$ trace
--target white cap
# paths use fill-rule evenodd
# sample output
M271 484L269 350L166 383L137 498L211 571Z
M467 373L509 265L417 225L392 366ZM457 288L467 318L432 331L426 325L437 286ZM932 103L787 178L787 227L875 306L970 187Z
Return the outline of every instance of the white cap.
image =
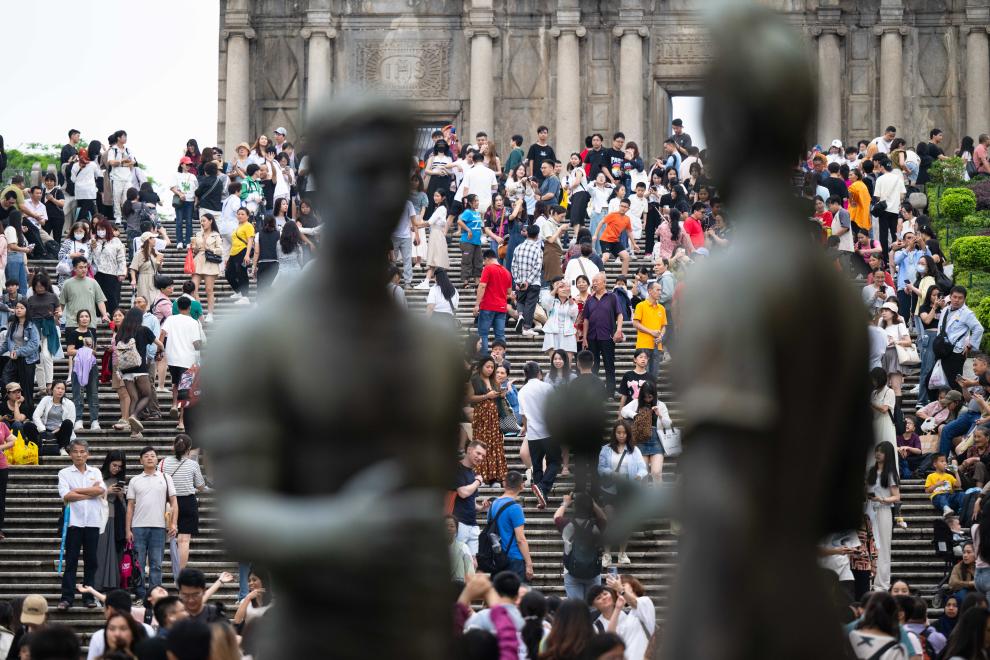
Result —
M286 129L283 127L277 127L274 132L281 135L285 136L287 133Z
M831 143L831 147L835 147L841 149L843 146L842 141L838 139L834 139Z

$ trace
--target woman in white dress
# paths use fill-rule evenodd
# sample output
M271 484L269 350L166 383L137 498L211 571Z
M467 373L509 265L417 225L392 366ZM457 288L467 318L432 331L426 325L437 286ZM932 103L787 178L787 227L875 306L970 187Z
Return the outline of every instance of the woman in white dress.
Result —
M885 442L896 448L896 431L893 420L893 413L896 403L894 392L887 384L887 375L883 368L876 367L870 371L873 388L871 402L873 410L873 416L874 442L875 446Z
M578 315L578 305L571 297L571 288L565 278L554 283L551 293L552 301L547 312L547 320L544 325L544 336L543 351L550 355L556 350L562 350L568 353L568 357L572 359L577 350L575 321Z
M426 255L427 271L424 280L414 288L423 290L430 289L430 283L434 279L436 270L440 268L449 269L449 257L447 239L447 215L446 196L444 192L438 189L433 192L434 211L425 224L428 226L427 250Z
M880 443L875 449L873 455L874 464L867 473L866 484L868 493L867 514L872 525L877 553L877 561L876 572L873 583L873 589L877 591L886 591L890 588L891 544L893 521L892 506L900 502L898 466L894 446L889 443Z

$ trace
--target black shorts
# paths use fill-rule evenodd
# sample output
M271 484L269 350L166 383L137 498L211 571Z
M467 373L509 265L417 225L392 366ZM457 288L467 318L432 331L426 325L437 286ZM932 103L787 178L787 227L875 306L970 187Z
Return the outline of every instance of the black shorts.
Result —
M456 218L459 218L464 209L462 202L457 200L451 202L450 208L448 211L448 216L453 215L456 223Z
M184 367L180 367L168 365L168 372L171 378L173 386L177 388L181 381L182 376L188 368Z
M620 253L626 251L626 248L619 242L612 242L600 241L603 253L606 252L610 253L617 258L620 256Z

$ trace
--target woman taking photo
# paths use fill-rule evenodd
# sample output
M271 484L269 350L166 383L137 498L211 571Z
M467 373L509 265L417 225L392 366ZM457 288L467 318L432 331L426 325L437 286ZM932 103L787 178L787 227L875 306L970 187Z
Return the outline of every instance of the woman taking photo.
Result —
M110 310L115 309L119 306L121 297L121 284L127 277L128 269L126 255L126 249L122 242L117 236L117 230L114 224L108 219L102 218L95 225L95 231L90 245L91 259L95 272L95 278L106 298L106 308Z
M9 321L6 335L0 345L0 355L9 353L9 358L2 372L2 381L6 386L15 381L22 388L24 399L23 410L33 409L34 375L40 352L40 335L36 326L28 320L26 304L19 300L14 306L13 313Z
M119 420L112 425L115 430L125 430L129 428L127 420L130 414L130 406L131 402L125 384L117 367L117 359L114 353L116 349L116 332L121 326L125 316L124 309L118 308L111 313L110 329L112 333L108 350L111 352L111 385L119 400L121 414Z
M194 164L198 162L198 154L195 160L188 156L180 159L174 185L170 189L174 196L172 203L175 210L175 221L177 248L182 250L191 240L196 197L195 193L198 187L197 172Z
M588 277L582 274L575 277L575 286L577 289L577 293L573 298L578 308L578 315L580 319L584 306L590 293L590 281ZM583 342L583 322L575 322L575 328L576 332L575 336L576 342L580 346Z
M435 283L430 289L426 302L426 317L440 322L443 326L453 330L457 328L456 315L459 304L459 294L450 280L445 268L437 268L434 273Z
M83 256L92 264L90 238L90 224L82 222L76 222L72 226L68 236L63 240L58 253L58 263L56 270L58 277L58 287L62 286L67 278L72 276L71 260L78 256Z
M426 256L427 271L424 280L414 288L424 290L429 288L434 277L437 269L449 269L449 256L447 240L447 212L446 198L443 191L437 189L433 194L433 211L426 223L428 227L428 244Z
M200 219L201 228L192 240L191 245L194 257L194 270L191 279L195 288L193 294L198 297L198 290L201 282L205 283L207 302L207 314L204 322L211 323L214 319L215 294L214 290L216 279L220 273L220 264L223 252L223 239L217 230L215 216L209 213L204 213Z
M101 470L106 490L105 500L106 508L106 522L99 536L97 550L98 566L93 586L99 591L106 593L122 586L119 582L119 559L125 543L126 494L125 487L127 478L126 455L122 450L112 450L106 454Z
M915 317L915 324L917 335L917 345L921 360L919 367L919 381L920 385L916 407L921 408L929 403L928 389L927 385L936 360L933 348L935 338L938 332L938 320L942 308L939 303L942 297L942 293L937 286L929 286L925 292L925 296L919 299L920 304Z
M589 184L588 179L580 154L571 153L567 167L567 172L562 183L568 192L568 220L573 232L573 240L576 241L579 229L586 223L588 206L590 199L590 195L588 191Z
M900 502L899 475L894 447L890 442L880 442L874 450L874 464L867 473L866 484L868 500L867 511L873 531L877 553L877 566L873 586L874 590L887 591L890 587L891 544L893 520L892 507Z
M505 250L500 248L504 245L509 229L509 210L505 205L504 197L497 193L493 199L493 203L486 211L483 220L483 230L489 241L489 246L497 255L500 251L504 257Z
M53 292L51 282L46 272L42 269L37 269L31 279L32 296L26 300L29 319L38 330L40 338L40 350L39 365L36 371L36 383L39 390L50 394L53 381L53 365L54 359L63 357L60 339L60 331L55 319L55 312L60 306L57 295Z
M566 352L569 360L577 353L576 330L575 326L578 316L578 305L571 297L570 287L566 280L562 278L554 283L551 291L552 301L547 312L547 320L544 324L544 335L543 349L548 355L552 355L558 350Z
M165 457L161 462L159 468L164 474L168 474L174 482L178 508L177 520L178 534L178 571L187 566L192 535L199 533L199 517L197 492L202 492L206 485L199 464L195 458L191 458L192 440L188 435L179 434L173 444L174 455Z
M165 347L148 327L142 325L143 313L140 309L134 307L129 309L115 335L114 352L117 361L125 360L137 362L136 366L121 368L120 373L132 405L131 413L127 420L133 439L143 438L142 432L145 428L138 418L148 405L153 392L147 364L147 349L150 344L154 344L160 353Z
M7 218L4 233L7 245L7 260L5 268L6 279L18 280L18 293L22 296L26 295L28 284L27 272L28 254L32 252L33 246L29 247L29 243L23 232L23 218L21 212L17 210L11 210Z
M496 364L489 355L480 359L467 387L467 400L473 406L472 427L473 439L485 443L488 449L484 462L476 470L485 483L500 488L507 471L503 436L500 428L498 406L495 400L504 395L497 386L494 374Z
M453 161L450 155L449 147L445 141L439 140L434 146L433 151L426 164L424 171L429 177L426 192L431 205L426 211L432 214L441 203L446 206L451 194L452 175L451 168ZM442 202L438 202L436 195L437 191L441 194Z
M46 440L56 442L60 455L67 455L67 448L70 442L75 436L74 429L76 417L75 405L72 400L66 398L66 384L60 381L53 384L52 393L43 397L34 411L32 418L43 443Z
M156 234L149 231L140 235L139 240L140 249L135 253L131 261L129 269L131 286L134 291L134 295L143 297L150 302L155 299L156 290L154 284L154 279L164 260L164 254L160 254L156 249Z
M66 351L70 359L70 368L73 402L77 405L75 430L82 430L84 414L82 389L85 388L91 423L91 430L100 430L99 419L99 377L101 364L96 354L97 338L96 331L91 326L92 320L89 310L82 309L76 315L77 326L66 328L65 335ZM84 364L79 353L82 348L88 348L91 352L88 356L89 364Z

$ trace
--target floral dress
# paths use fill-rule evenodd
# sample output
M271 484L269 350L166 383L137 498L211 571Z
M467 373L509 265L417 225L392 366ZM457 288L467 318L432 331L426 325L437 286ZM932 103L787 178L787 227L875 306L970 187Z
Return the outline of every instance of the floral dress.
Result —
M504 448L504 440L500 427L498 405L496 399L486 399L474 404L474 409L472 423L472 436L474 440L484 442L487 447L486 458L480 466L478 471L485 483L503 482L507 471L507 466ZM475 375L471 380L474 396L481 396L490 391L488 384Z

